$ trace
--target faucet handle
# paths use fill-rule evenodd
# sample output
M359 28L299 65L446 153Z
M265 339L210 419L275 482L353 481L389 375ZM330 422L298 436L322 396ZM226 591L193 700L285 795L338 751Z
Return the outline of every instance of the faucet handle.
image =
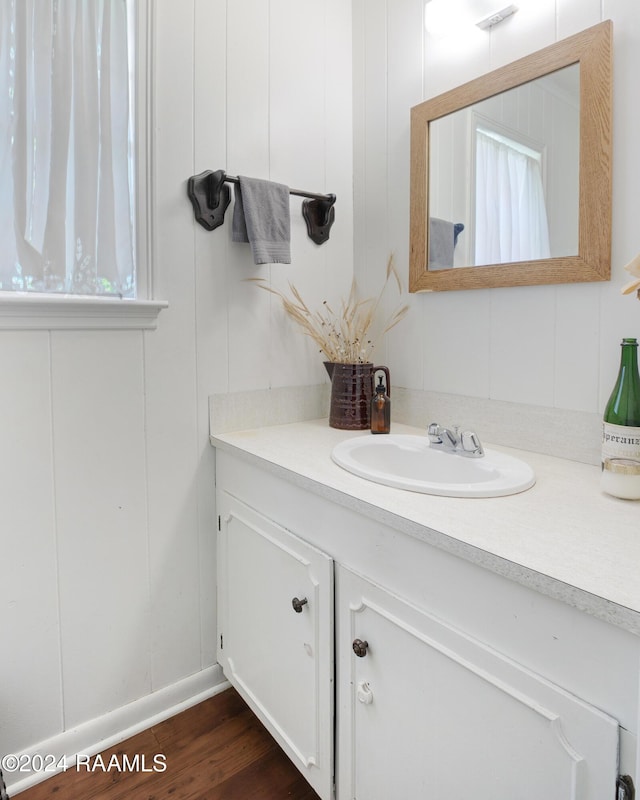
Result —
M484 455L484 450L479 438L475 432L470 430L463 431L460 437L461 448L467 454L479 457Z
M458 426L454 426L452 430L446 427L442 427L437 423L434 422L429 425L427 430L428 438L432 444L444 445L445 447L454 449L458 446L459 442L458 432L459 430Z

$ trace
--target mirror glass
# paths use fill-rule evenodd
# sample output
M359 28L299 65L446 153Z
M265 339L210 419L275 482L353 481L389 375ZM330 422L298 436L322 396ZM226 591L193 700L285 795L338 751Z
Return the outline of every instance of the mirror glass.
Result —
M611 155L611 24L609 20L411 109L411 258L410 291L443 290L582 281L607 280L610 275Z
M579 67L575 64L432 121L429 140L429 197L430 223L429 270L535 260L553 257L578 255L580 117Z

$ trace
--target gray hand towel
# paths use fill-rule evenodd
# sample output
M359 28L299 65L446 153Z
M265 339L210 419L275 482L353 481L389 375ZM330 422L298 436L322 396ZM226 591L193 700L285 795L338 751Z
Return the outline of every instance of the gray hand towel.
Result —
M255 264L276 263L291 263L290 250L290 224L289 187L282 184L239 176L239 183L235 187L235 201L232 225L232 240L236 242L250 242Z
M454 251L454 223L432 217L430 218L429 237L429 250L428 269L444 269L453 267Z

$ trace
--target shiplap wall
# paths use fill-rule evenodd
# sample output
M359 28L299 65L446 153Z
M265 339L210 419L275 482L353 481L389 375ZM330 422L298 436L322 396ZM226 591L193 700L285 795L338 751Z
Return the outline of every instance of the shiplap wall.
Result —
M319 4L294 0L165 0L154 4L152 202L155 296L170 302L155 331L6 331L0 333L0 643L0 753L32 751L38 745L86 747L102 735L117 735L119 726L135 724L221 679L215 668L215 564L214 453L208 442L208 396L215 393L320 383L325 373L308 339L293 333L272 296L244 282L247 277L264 277L281 288L292 278L312 304L348 287L352 274L351 8L341 0ZM298 198L292 198L292 265L254 267L248 246L230 243L231 207L224 227L210 233L195 224L186 191L187 178L207 168L282 181L293 187L337 194L336 219L329 243L319 247L308 240ZM8 775L10 788L23 776Z
M384 357L392 369L392 383L410 389L586 412L601 412L615 380L622 336L640 336L640 302L619 293L627 278L622 266L640 251L640 229L637 222L640 179L639 110L636 77L640 70L640 17L636 0L523 0L518 12L493 30L470 39L434 39L425 34L423 22L424 0L354 0L354 198L355 268L358 281L373 288L381 280L387 253L393 249L405 275L408 271L409 153L409 107L606 19L614 20L614 172L612 281L608 283L512 288L412 295L410 316L388 336Z

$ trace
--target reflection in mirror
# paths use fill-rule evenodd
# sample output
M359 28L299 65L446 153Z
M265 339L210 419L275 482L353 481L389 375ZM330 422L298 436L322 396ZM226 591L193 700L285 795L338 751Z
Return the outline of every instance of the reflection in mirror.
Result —
M429 270L525 261L578 254L579 94L579 66L575 64L556 72L482 101L433 121L430 126L429 177L430 237Z
M610 20L412 108L411 215L411 258L410 291L443 290L582 281L607 280L610 275L611 139L611 25Z

